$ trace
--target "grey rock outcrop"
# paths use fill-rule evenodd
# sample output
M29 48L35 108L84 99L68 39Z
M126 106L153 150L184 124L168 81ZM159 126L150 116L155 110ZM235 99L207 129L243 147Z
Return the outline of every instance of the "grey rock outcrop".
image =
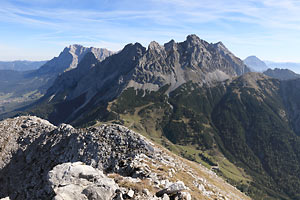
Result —
M156 195L160 197L164 195L165 194L170 195L174 195L182 191L188 189L184 186L186 185L181 181L179 181L177 182L172 184L168 187L158 192L157 193Z
M96 169L81 162L77 162L73 163L66 163L59 165L55 166L48 174L52 189L53 189L56 195L54 198L56 200L62 200L89 199L110 200L114 197L115 191L119 188L113 179L108 178L104 175L102 171Z
M25 116L12 119L8 119L0 122L0 198L8 197L13 200L36 199L54 199L59 200L76 199L80 200L93 199L111 199L158 200L172 198L180 200L190 199L189 190L198 191L196 198L205 199L222 199L226 198L233 199L249 199L219 178L215 174L199 164L196 171L192 166L172 154L166 152L142 136L120 125L104 125L83 129L76 129L64 123L57 127L42 119L30 116ZM182 177L187 177L188 182L183 183L175 177L178 173ZM155 195L161 188L167 188L160 198ZM200 177L199 170L208 180ZM220 186L210 184L212 179L214 184L219 182ZM197 189L200 182L203 187ZM219 187L227 189L222 191ZM178 181L172 182L174 178Z
M0 181L2 185L0 193L0 197L9 196L13 199L44 198L49 195L53 194L47 180L47 173L55 166L61 163L81 161L96 168L110 172L115 172L126 175L134 174L136 170L130 166L132 161L135 156L141 153L151 155L154 150L150 143L146 142L142 137L124 127L116 125L106 125L81 131L73 128L69 125L62 125L56 127L45 121L34 117L20 117L13 120L7 120L2 122L0 127L3 127L0 133L1 149L0 164L1 168L0 175ZM13 176L7 176L7 174L16 174ZM40 124L35 122L40 120Z

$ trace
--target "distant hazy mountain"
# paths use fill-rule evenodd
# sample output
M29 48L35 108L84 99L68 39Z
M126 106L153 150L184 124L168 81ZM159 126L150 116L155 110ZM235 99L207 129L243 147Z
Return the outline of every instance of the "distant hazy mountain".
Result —
M275 78L282 80L288 80L300 78L300 75L288 69L280 69L277 68L273 69L268 69L267 71L263 72L265 75Z
M255 56L250 56L245 59L244 58L244 63L253 71L258 72L262 72L268 69L268 66L261 60Z
M24 71L33 70L37 69L47 62L48 61L0 61L0 70L7 70Z
M273 68L288 69L293 71L299 74L300 74L300 63L286 62L278 62L268 61L264 61L268 66L269 68Z
M52 84L59 74L66 70L70 70L76 68L78 63L80 62L87 53L92 53L96 59L100 62L108 56L112 55L114 53L106 49L96 48L91 47L87 48L80 45L71 45L63 50L58 57L55 57L46 63L38 69L29 71L24 71L0 70L0 114L10 111L15 108L31 102L39 98L44 95L47 90Z

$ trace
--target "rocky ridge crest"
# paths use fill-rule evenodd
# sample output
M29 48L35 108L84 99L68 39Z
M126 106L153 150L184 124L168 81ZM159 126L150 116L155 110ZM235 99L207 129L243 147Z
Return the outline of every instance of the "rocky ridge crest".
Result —
M226 183L213 172L197 164L185 160L174 155L151 142L142 136L120 125L104 125L83 129L76 129L69 125L63 124L57 127L37 117L25 116L0 121L0 139L1 143L0 156L0 180L1 184L0 193L0 199L8 196L12 199L133 199L233 199L250 199L233 187Z
M264 73L264 74L273 78L275 78L281 80L290 80L299 79L300 77L300 75L288 69L282 69L277 68L273 69L269 69L262 73Z

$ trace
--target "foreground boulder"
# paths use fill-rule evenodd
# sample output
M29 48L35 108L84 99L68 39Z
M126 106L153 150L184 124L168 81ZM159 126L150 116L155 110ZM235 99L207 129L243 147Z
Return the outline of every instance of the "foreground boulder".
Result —
M104 175L102 171L96 169L81 162L76 162L74 163L66 163L58 165L51 170L48 175L51 186L56 194L54 199L59 200L91 199L108 200L112 199L116 190L120 188L118 186L113 179L108 178Z
M187 189L182 181L178 181L178 182L172 184L168 187L156 193L158 194L155 194L159 197L163 196L165 194L169 195L173 195L181 192L182 191Z

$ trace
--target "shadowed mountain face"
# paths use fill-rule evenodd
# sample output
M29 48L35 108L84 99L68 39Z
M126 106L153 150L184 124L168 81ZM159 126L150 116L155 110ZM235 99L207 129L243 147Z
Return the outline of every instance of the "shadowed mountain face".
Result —
M245 59L244 58L244 62L252 71L257 72L263 72L267 70L268 68L268 66L261 60L255 56L250 56Z
M287 80L296 79L300 78L300 75L288 69L282 69L277 68L273 69L268 69L268 70L264 72L264 74L271 77L276 78L280 80Z

